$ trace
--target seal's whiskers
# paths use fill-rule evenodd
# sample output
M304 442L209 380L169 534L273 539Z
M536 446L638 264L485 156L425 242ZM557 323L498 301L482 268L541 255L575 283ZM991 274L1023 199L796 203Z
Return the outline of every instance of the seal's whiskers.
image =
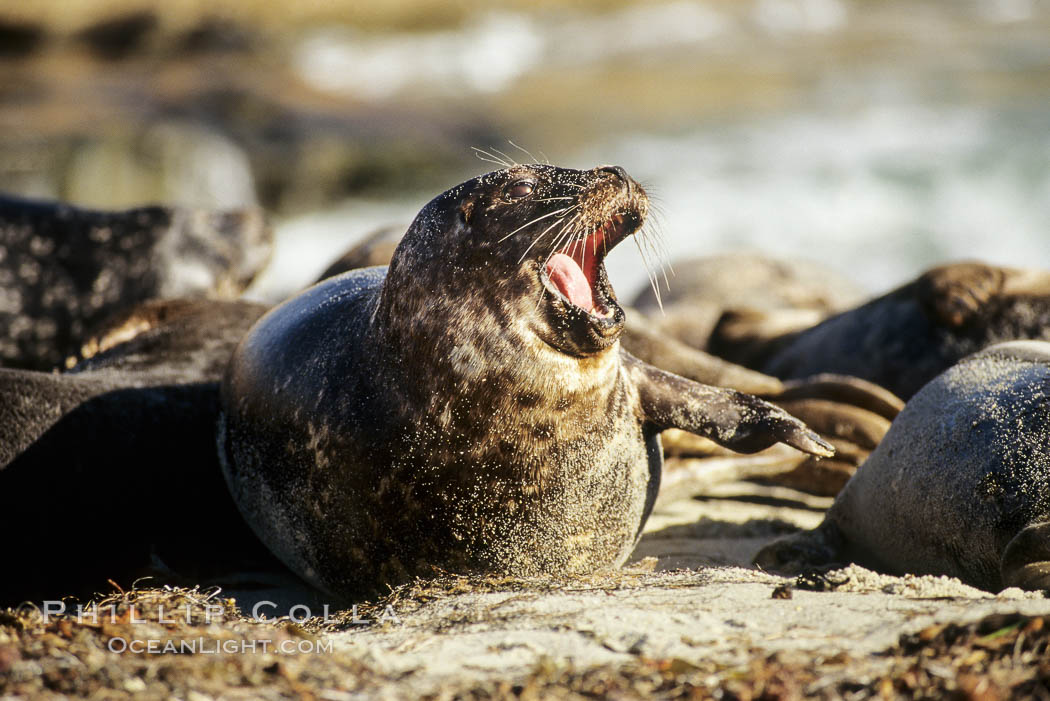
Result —
M517 166L520 164L512 158L512 157L505 153L493 147L492 150L493 151L509 161L512 166Z
M480 160L507 168L511 167L511 164L483 149L476 147L471 147L475 154Z
M545 234L556 226L561 222L561 218L558 218L546 229L534 238L532 242L526 249L518 261L519 265L524 260L529 251Z
M547 260L571 238L572 234L582 215L582 211L575 215L566 222L560 231L553 238L553 242L547 256Z
M670 262L666 242L656 227L644 233L642 238L645 238L651 247L653 255L659 262L659 271L664 281L666 290L670 291L670 284L668 274L669 270L672 277L674 274L674 270ZM648 233L652 233L652 241L648 240Z
M538 159L530 152L526 149L520 146L508 138L508 143L515 148L526 154L532 161L534 163L539 163Z
M668 270L671 277L676 275L670 260L669 250L664 232L664 212L658 201L650 201L650 211L648 219L642 233L643 237L652 237L654 253L660 261L660 271L665 281L665 289L670 290L670 285L668 275Z
M499 240L497 243L501 243L515 234L537 222L568 211L580 205L575 205L572 207L565 207L551 212L536 218L519 227Z
M548 255L548 259L575 237L582 228L582 210L569 220L556 238Z
M659 308L663 311L661 294L659 288L658 282L651 268L649 261L638 236L633 237L636 246L642 259L649 282L654 292Z

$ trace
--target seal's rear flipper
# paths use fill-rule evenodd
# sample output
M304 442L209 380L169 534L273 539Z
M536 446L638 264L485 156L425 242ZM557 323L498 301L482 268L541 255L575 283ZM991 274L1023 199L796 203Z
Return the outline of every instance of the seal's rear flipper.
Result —
M766 571L784 575L795 575L815 567L823 567L837 563L844 564L849 561L841 556L844 539L836 526L826 520L815 529L782 537L761 549L751 561L759 568Z
M781 407L819 433L836 448L835 460L807 460L790 472L771 478L774 482L812 493L834 496L886 435L892 421L904 406L904 402L887 390L873 383L855 377L832 374L820 374L804 379L785 382L783 392L760 395Z
M780 403L788 401L821 400L856 407L892 422L904 407L904 401L888 390L872 382L851 376L828 373L823 373L803 379L784 382L782 392L774 394L758 393L764 398Z
M1050 521L1027 526L1007 544L1002 557L1000 567L1003 587L1017 587L1027 590L1050 590Z
M677 428L709 438L723 446L742 453L758 452L778 442L783 442L804 452L823 457L834 456L834 448L801 422L782 409L756 397L732 390L713 387L694 382L651 366L624 352L624 361L638 388L644 420L660 429Z

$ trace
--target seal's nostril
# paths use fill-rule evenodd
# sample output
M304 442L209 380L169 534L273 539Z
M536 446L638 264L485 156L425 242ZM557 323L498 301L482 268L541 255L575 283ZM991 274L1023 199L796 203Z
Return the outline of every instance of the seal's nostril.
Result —
M619 166L601 166L596 170L603 172L607 172L617 176L627 187L628 193L630 193L632 189L632 181L623 167Z

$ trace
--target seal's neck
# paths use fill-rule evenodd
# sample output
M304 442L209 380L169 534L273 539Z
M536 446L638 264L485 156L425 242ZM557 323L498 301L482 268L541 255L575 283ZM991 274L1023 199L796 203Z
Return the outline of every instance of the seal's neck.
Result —
M398 361L382 364L398 377L383 378L386 383L397 385L416 416L425 415L435 428L447 433L461 428L475 436L486 434L478 429L491 423L494 435L514 427L539 435L556 434L567 441L577 439L592 429L583 422L595 416L595 408L605 406L620 383L620 355L618 342L591 356L579 357L566 354L544 342L531 325L538 299L523 293L530 281L524 276L509 277L487 286L470 279L443 280L440 294L428 287L424 279L392 270L385 281L371 329L381 346Z

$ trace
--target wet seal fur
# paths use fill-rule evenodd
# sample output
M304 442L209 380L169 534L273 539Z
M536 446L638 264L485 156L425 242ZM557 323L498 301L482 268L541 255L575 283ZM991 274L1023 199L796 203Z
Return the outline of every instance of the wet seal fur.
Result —
M606 251L639 229L649 204L643 189L618 166L582 171L530 164L493 172L462 184L435 198L421 210L387 267L354 271L318 284L263 316L237 348L223 383L218 442L226 480L242 514L263 542L294 571L330 593L352 595L441 570L529 575L585 573L622 564L632 550L657 494L662 460L658 432L673 426L707 436L730 448L750 453L782 441L816 454L830 455L830 446L781 409L746 394L702 385L644 364L619 347L624 318L601 263Z
M1013 586L1034 590L1050 588L1050 342L1018 341L994 346L969 357L936 378L910 400L876 450L843 489L818 529L786 537L761 550L754 562L766 569L788 573L832 563L854 562L893 574L929 574L954 576L971 585L992 591Z

